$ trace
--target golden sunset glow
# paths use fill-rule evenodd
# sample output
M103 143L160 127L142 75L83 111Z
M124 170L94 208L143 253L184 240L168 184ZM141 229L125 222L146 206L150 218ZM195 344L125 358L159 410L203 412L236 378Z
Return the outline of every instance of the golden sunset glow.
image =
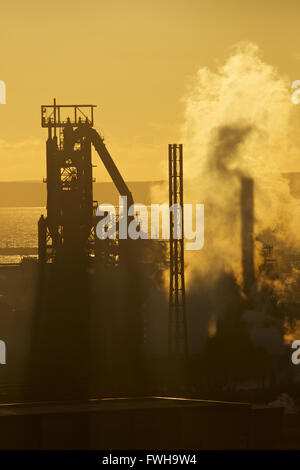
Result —
M0 181L41 180L46 174L43 155L45 133L40 127L40 104L51 104L54 97L61 103L98 104L94 123L103 135L126 180L154 180L166 178L165 168L161 163L165 156L167 143L180 139L184 108L182 100L192 78L200 67L214 67L228 55L230 48L241 41L255 42L263 52L265 62L270 63L291 81L299 78L300 58L298 27L300 4L295 0L286 2L269 0L246 2L214 0L210 1L192 0L154 1L122 0L53 1L47 5L37 0L21 1L14 0L1 3L0 28L1 57L0 78L7 84L7 104L0 107ZM98 181L109 180L100 163L94 173Z

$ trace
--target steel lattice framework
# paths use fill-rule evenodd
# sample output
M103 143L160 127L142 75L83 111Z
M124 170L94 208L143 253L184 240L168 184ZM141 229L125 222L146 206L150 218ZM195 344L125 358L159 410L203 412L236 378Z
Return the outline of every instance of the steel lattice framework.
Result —
M186 311L185 289L184 270L184 235L183 212L183 151L182 144L169 144L169 194L170 216L170 279L169 302L169 354L182 356L187 355L188 350Z

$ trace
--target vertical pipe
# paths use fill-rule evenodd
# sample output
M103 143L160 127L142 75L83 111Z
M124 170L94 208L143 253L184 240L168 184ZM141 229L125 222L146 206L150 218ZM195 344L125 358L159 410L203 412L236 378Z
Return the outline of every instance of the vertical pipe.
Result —
M38 259L39 263L46 263L47 255L47 246L46 248L47 243L46 238L47 240L46 229L47 231L46 225L46 221L43 215L42 214L38 222Z
M179 349L179 308L178 285L178 246L179 242L177 237L178 237L178 209L176 205L177 216L176 214L176 222L177 226L176 228L177 236L174 241L174 272L175 270L174 276L175 284L174 286L175 292L175 349L177 353ZM173 173L173 196L174 204L178 205L178 188L177 184L178 184L177 180L178 176L177 171L177 145L173 143L173 153L172 157Z
M56 138L56 100L54 97L54 135Z
M254 188L253 179L251 178L242 177L241 182L241 233L242 255L243 285L245 294L249 297L255 283L254 253L254 243L253 239L254 225Z
M181 222L182 226L181 227L181 238L180 242L181 248L180 252L181 258L180 262L181 270L181 278L182 300L182 304L184 324L183 326L184 332L183 331L184 337L184 352L187 356L188 352L188 342L187 331L186 310L185 287L184 264L184 214L183 191L183 146L181 143L179 147L180 155L180 204L182 217Z
M170 248L170 270L169 305L169 318L168 341L168 346L169 354L171 354L173 349L173 341L172 339L173 335L172 329L173 301L173 279L174 275L173 266L174 262L173 257L174 256L173 249L173 212L169 210L170 236L169 246ZM173 203L172 184L172 178L173 174L172 167L172 144L169 144L169 207L171 207Z

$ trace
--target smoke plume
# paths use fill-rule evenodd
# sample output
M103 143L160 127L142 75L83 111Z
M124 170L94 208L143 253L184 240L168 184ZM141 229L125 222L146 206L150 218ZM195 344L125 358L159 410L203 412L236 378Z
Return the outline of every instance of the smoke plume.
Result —
M224 271L234 272L238 281L241 276L240 215L240 177L244 176L253 178L255 190L255 236L268 229L276 232L276 237L287 246L296 246L299 242L298 222L300 213L298 201L291 195L288 183L282 172L300 170L297 158L300 149L296 126L297 107L291 103L291 93L290 82L272 66L264 62L261 52L257 46L251 43L244 43L235 47L224 63L217 65L215 70L201 68L191 80L184 98L185 113L182 137L184 152L185 202L205 202L205 247L198 253L187 254L188 268L188 282L194 272L214 278Z

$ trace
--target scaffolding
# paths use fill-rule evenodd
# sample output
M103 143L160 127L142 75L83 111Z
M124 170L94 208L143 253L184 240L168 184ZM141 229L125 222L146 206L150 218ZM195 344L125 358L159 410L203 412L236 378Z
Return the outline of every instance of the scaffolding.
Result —
M169 195L170 217L170 278L169 301L169 318L168 345L169 355L176 356L186 356L188 352L185 290L184 269L184 239L183 208L183 151L182 144L169 144Z

